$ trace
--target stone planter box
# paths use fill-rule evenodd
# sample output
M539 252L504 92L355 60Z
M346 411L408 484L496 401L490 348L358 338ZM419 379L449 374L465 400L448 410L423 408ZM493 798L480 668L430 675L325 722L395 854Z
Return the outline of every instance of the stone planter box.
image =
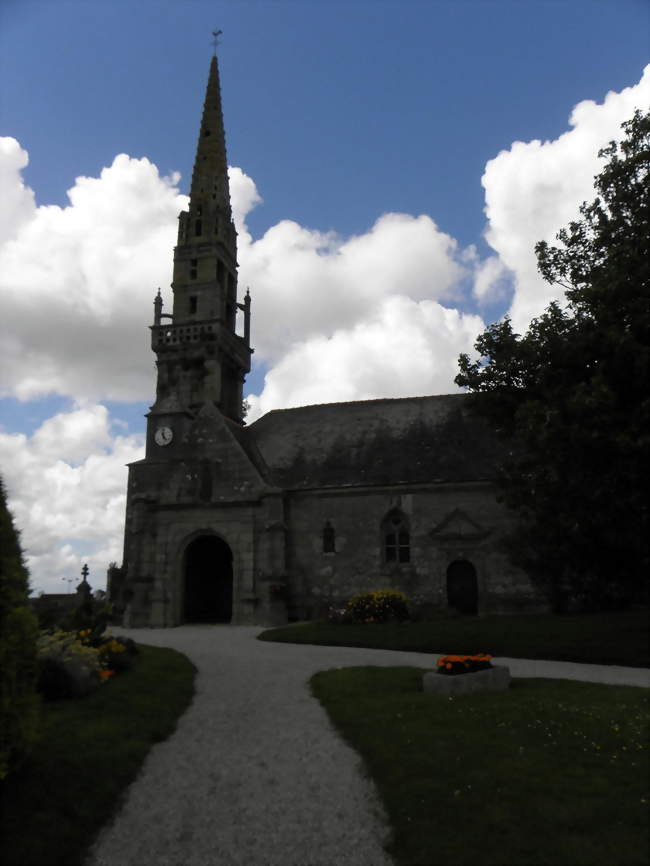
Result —
M452 697L489 691L503 691L508 689L511 680L509 668L502 666L494 666L490 668L470 673L451 675L440 674L436 671L427 672L423 676L423 691L447 697Z

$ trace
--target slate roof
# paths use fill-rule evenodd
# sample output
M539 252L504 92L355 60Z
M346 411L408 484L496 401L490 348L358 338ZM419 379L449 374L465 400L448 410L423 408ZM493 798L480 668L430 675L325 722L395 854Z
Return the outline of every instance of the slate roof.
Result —
M263 476L271 485L292 489L442 482L460 482L492 480L503 447L483 421L470 412L466 394L347 402L271 411L246 428L239 428L238 439Z

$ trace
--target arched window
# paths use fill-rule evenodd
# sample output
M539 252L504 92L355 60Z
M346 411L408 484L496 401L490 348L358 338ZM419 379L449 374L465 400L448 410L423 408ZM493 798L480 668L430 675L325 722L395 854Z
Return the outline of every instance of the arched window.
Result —
M396 510L390 513L385 519L382 526L384 561L388 563L410 563L410 536L408 524L405 515Z
M332 553L336 552L335 543L335 531L329 521L327 521L323 529L323 553Z

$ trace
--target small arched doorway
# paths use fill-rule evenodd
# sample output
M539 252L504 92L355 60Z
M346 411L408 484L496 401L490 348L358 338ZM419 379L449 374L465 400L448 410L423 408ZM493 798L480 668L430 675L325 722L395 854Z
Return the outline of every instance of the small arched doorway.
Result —
M476 571L472 563L466 560L458 560L451 563L447 570L447 597L449 606L462 614L474 615L478 613L478 585Z
M210 535L197 538L189 544L185 552L184 563L184 586L183 621L189 623L230 622L232 617L233 576L232 569L232 553L229 547L222 539Z

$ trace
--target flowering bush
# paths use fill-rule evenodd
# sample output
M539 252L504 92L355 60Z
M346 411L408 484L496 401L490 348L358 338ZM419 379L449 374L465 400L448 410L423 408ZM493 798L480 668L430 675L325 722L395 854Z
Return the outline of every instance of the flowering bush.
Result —
M122 671L128 669L131 664L131 658L127 652L126 647L120 642L113 638L109 638L108 640L101 644L98 650L101 661L104 668L116 672Z
M437 663L437 671L442 674L451 675L475 672L481 670L491 668L491 655L484 653L470 655L446 655L441 657Z
M355 595L345 606L350 615L352 622L361 623L375 622L383 623L395 620L402 621L409 619L409 614L406 595L400 591L387 589Z
M37 643L37 656L39 672L38 689L47 700L69 697L77 697L87 694L99 685L102 663L97 649L83 644L76 633L57 631L53 633L41 633Z
M58 630L51 633L41 632L38 643L39 689L45 698L51 700L85 695L114 675L131 667L133 657L138 651L132 639L97 633L98 629L89 627L76 632Z
M136 644L130 638L116 637L106 634L97 636L92 629L84 629L78 633L78 639L83 645L97 649L102 667L115 673L124 671L131 667L133 657L137 652Z

